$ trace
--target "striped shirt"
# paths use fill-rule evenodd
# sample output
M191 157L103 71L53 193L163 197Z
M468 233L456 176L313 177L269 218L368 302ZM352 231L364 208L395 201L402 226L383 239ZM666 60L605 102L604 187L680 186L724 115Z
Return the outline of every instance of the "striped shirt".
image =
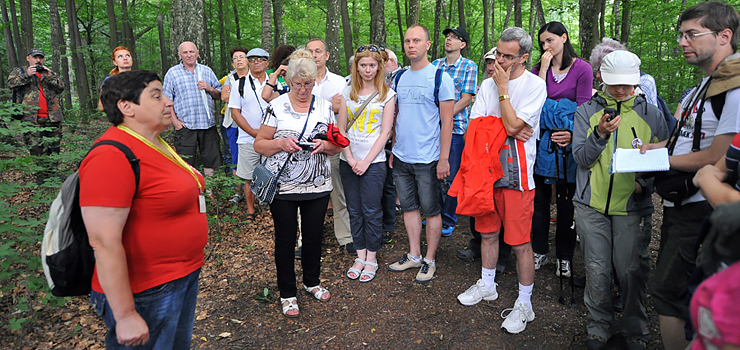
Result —
M186 69L182 63L181 63L169 69L164 78L163 87L163 92L174 104L174 110L177 117L189 129L207 129L215 125L214 102L210 94L204 90L198 89L197 83L202 80L219 91L223 88L211 68L197 63L193 73Z
M434 61L433 64L437 69L441 69L449 74L452 78L454 82L455 92L455 102L459 101L463 93L467 93L475 95L477 87L477 76L478 68L476 63L469 59L460 56L456 62L452 65L448 65L444 57ZM468 124L470 113L470 104L460 112L454 116L453 127L453 134L461 135L465 133Z

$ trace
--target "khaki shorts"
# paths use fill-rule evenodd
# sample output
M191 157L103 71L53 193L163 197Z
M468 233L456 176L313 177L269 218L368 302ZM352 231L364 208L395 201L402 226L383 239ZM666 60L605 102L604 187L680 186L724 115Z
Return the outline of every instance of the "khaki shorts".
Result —
M261 160L261 155L254 150L253 144L249 143L239 144L238 145L239 150L238 155L238 161L236 170L236 174L239 178L251 181L252 179L253 172L256 166Z

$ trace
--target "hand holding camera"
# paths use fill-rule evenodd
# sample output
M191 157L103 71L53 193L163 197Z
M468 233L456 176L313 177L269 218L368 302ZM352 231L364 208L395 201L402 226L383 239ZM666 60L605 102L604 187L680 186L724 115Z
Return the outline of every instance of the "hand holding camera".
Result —
M621 120L621 116L619 116L617 110L613 108L605 108L601 119L597 127L599 133L601 137L606 138L614 131L618 128Z

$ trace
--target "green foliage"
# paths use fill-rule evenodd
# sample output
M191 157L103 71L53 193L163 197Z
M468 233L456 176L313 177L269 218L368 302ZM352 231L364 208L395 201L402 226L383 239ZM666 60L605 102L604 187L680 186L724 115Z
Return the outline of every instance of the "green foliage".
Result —
M273 299L274 295L266 286L265 288L254 295L253 296L254 299L263 302L269 302Z

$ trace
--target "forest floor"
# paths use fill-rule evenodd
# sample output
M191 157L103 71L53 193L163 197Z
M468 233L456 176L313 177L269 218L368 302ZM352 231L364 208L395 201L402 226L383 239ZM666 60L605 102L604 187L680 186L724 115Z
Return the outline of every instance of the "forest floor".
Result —
M560 281L555 275L554 252L554 225L551 225L549 264L537 271L532 300L536 317L520 335L510 335L501 330L501 311L512 306L518 294L514 256L505 273L497 275L499 299L469 307L461 305L456 298L480 277L480 259L470 262L458 260L454 253L465 247L470 237L467 217L463 218L451 237L442 239L438 251L436 277L426 285L414 282L416 270L399 273L389 272L386 268L409 249L402 218L398 216L392 243L384 245L378 255L380 271L370 284L349 280L345 274L354 257L339 248L333 234L333 218L329 209L325 220L321 275L322 285L332 292L331 300L323 304L304 292L299 291L300 317L287 319L280 311L273 255L272 219L267 208L263 207L251 226L239 220L211 220L210 238L206 250L206 260L200 276L200 286L191 349L343 349L347 348L380 349L585 349L586 315L582 288L576 288L575 307L559 303ZM19 331L0 326L0 349L103 349L106 328L90 306L87 297L70 298L60 307L33 305L34 315ZM655 261L663 208L655 197L654 235L649 249ZM661 349L657 318L648 297L651 335L650 349ZM0 315L13 314L8 302L24 295L24 288L20 285L1 298ZM240 218L246 208L243 202L239 205L218 206L218 217ZM575 276L584 275L582 250L576 247ZM622 349L624 341L617 335L610 340L609 349ZM297 282L300 288L301 264L296 260ZM565 279L566 299L570 300L570 286ZM265 288L270 293L264 298Z

